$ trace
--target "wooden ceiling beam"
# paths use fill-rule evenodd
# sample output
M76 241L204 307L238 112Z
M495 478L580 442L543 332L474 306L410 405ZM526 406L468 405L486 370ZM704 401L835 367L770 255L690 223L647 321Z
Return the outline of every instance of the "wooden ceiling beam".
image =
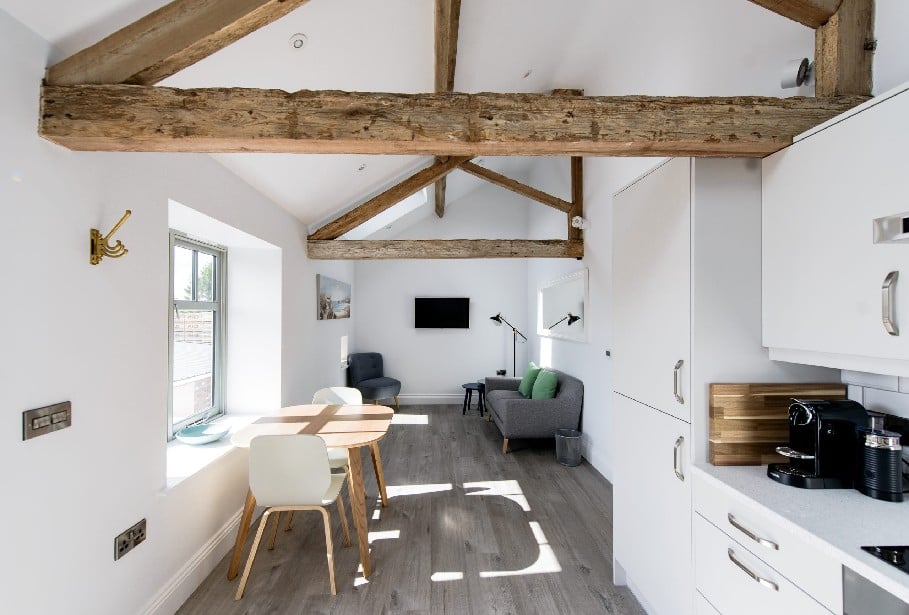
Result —
M435 92L453 92L456 66L461 0L436 0L435 5ZM436 215L440 218L444 215L447 182L447 178L443 177L435 182L434 193Z
M567 214L572 210L572 204L564 200L507 177L501 174L471 162L465 162L460 165L459 169L484 180L528 198L554 208Z
M399 94L269 90L234 88L190 89L120 85L89 85L81 86L42 86L39 135L70 149L92 151L334 153L452 156L588 155L597 156L765 156L791 144L793 137L863 102L867 97L812 98L728 97L705 98L636 96L598 97L487 93Z
M874 0L843 0L839 9L826 24L816 30L815 71L815 88L817 97L827 97L845 95L856 95L869 96L872 91L872 67L874 46Z
M752 2L813 29L818 28L827 22L838 10L843 0L749 0Z
M432 183L437 179L449 173L462 163L470 159L465 157L452 157L441 160L426 168L421 170L359 206L320 228L310 235L308 239L319 240L333 240L386 210Z
M365 240L361 241L345 240L324 241L311 240L307 242L308 258L320 260L429 259L521 258L583 258L583 241L549 240L517 240L459 239L455 240Z
M46 71L46 83L61 85L119 83L150 85L156 83L191 65L305 4L309 0L176 0L114 33L97 43L61 61Z

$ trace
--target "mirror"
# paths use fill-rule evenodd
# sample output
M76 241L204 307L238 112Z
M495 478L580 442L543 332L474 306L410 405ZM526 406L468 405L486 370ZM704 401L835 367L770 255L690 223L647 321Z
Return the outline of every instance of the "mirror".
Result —
M542 284L538 293L538 303L537 332L540 336L577 341L586 341L586 326L588 281L587 268Z

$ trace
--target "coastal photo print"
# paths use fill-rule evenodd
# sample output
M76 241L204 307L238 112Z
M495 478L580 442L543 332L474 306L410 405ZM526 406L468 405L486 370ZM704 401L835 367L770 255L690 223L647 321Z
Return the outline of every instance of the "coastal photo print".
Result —
M317 320L350 318L351 285L317 273L316 277L317 289Z

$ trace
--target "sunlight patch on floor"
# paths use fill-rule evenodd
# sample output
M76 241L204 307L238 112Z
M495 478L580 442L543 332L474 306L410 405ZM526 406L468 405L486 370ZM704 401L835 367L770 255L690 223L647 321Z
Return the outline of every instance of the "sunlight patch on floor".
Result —
M398 485L396 486L388 485L386 489L388 499L398 497L412 495L418 495L437 492L450 491L454 487L450 482L443 484L430 484Z
M428 415L424 414L406 414L396 413L392 418L391 425L429 425Z
M454 581L461 580L465 577L463 572L436 572L431 575L431 581L436 582Z
M556 573L562 570L553 550L550 545L538 522L529 522L530 527L537 542L539 547L539 554L537 560L532 564L524 569L511 571L490 571L480 572L480 578L489 578L535 574Z
M481 489L481 491L477 491L466 494L467 495L500 496L513 501L519 505L523 511L528 512L531 510L527 499L524 494L517 480L503 480L501 481L482 481L478 482L464 483L464 489Z
M400 530L389 530L385 531L372 531L368 532L368 543L371 544L378 540L383 540L396 539L400 538Z

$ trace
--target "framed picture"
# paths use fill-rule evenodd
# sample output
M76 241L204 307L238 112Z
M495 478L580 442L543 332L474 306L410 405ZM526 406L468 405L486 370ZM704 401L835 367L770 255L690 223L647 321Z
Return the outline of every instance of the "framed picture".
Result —
M317 273L316 277L317 289L317 320L350 318L351 290L351 285Z

